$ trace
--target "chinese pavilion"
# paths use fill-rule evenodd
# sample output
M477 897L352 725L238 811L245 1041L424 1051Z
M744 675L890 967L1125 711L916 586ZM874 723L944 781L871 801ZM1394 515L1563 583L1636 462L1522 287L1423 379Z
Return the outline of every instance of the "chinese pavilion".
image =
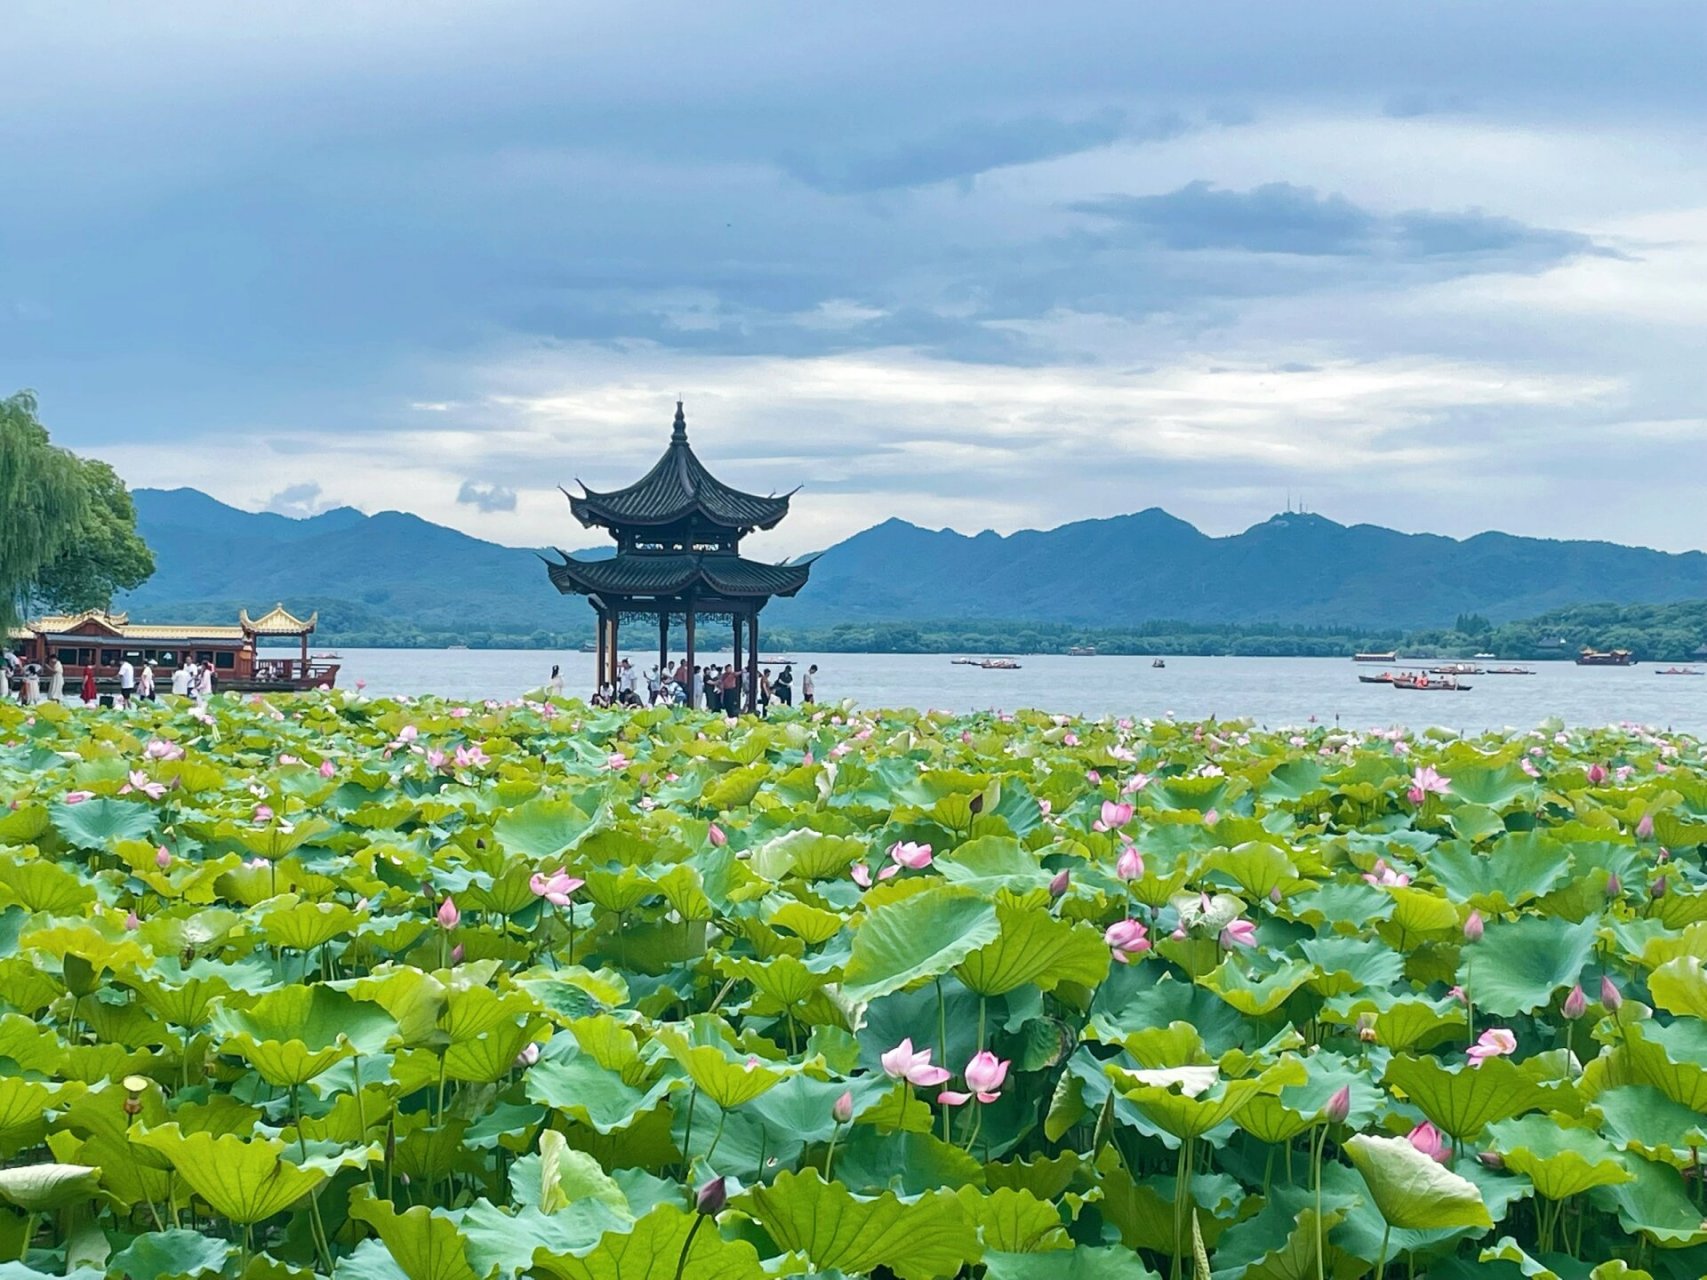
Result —
M794 596L807 582L811 562L764 564L740 555L740 540L752 531L772 529L787 515L792 494L761 496L734 489L712 476L690 447L682 404L678 400L669 447L640 481L610 493L594 491L581 484L581 496L567 494L572 513L585 527L607 529L618 545L614 556L599 560L578 559L558 550L562 563L547 562L550 579L561 593L587 596L597 615L597 682L616 684L621 621L656 619L660 667L667 663L671 617L683 618L688 669L695 665L697 625L708 620L726 620L732 625L734 666L743 672L744 704L752 706L758 682L759 613L773 596ZM698 680L688 679L688 705L696 705Z

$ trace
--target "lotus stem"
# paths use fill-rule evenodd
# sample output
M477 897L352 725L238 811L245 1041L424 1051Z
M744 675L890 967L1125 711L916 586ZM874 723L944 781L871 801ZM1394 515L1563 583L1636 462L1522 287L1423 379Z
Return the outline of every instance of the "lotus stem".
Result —
M1327 1125L1320 1126L1314 1140L1312 1155L1312 1167L1314 1191L1316 1272L1318 1280L1324 1280L1324 1239L1322 1213L1322 1158L1327 1132Z
M674 1280L682 1280L685 1266L692 1243L700 1227L706 1219L706 1215L697 1213L683 1244L675 1269Z
M1391 1229L1391 1223L1384 1223L1384 1230L1380 1249L1380 1253L1375 1272L1375 1280L1383 1280L1385 1267L1389 1249Z

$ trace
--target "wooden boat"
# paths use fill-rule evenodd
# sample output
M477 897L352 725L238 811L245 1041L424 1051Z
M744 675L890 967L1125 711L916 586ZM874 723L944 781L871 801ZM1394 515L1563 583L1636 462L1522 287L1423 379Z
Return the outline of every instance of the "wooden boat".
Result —
M992 658L981 661L977 665L986 670L1016 670L1021 668L1021 664L1011 658Z
M1390 664L1397 661L1397 654L1395 650L1383 653L1354 653L1353 662Z
M14 645L22 660L46 667L56 655L65 669L67 690L77 687L86 668L93 668L97 684L105 690L117 688L120 665L128 660L134 669L154 665L157 691L169 691L172 671L189 662L212 665L215 690L250 692L302 691L334 686L341 664L335 655L309 655L309 638L317 628L317 612L302 620L278 605L257 619L240 609L237 625L132 623L127 614L95 610L38 618L14 634ZM298 639L300 654L260 648L261 639Z
M1166 668L1166 662L1160 658L1155 658L1151 664L1153 668Z
M1371 684L1392 684L1395 680L1394 675L1388 671L1378 675L1361 675L1357 677L1360 683Z
M1483 670L1472 663L1458 662L1445 664L1428 668L1428 673L1432 675L1460 676L1465 675L1481 675Z
M1529 676L1537 674L1533 669L1518 667L1497 667L1483 669L1480 674L1489 675L1512 676Z
M1070 647L1067 652L1068 656L1087 657L1098 656L1098 650L1096 646L1086 645L1075 645Z
M952 665L981 666L981 660L967 657L960 657L949 660Z
M1452 676L1431 680L1425 672L1409 676L1402 674L1393 677L1390 682L1395 689L1401 689L1421 691L1467 691L1473 687Z
M1600 651L1584 647L1576 659L1577 665L1590 666L1633 666L1637 661L1632 651L1625 649L1615 649L1608 651Z

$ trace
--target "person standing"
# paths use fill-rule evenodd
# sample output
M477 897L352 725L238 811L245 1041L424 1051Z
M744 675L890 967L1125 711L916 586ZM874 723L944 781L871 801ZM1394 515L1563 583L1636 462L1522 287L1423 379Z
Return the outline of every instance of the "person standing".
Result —
M564 682L559 665L554 664L551 669L551 673L547 688L551 697L562 697L564 690Z
M201 665L197 680L197 697L199 702L205 702L213 697L214 689L214 676L213 665L210 661Z
M791 666L786 665L777 678L774 688L777 698L784 706L791 707L793 703L793 678Z
M193 676L190 663L184 660L175 668L171 680L170 686L172 694L176 697L184 697L189 695Z
M11 698L12 671L12 654L7 650L0 658L0 703Z
M815 699L815 678L818 668L816 664L811 664L805 674L802 681L802 705L812 704Z
M86 666L81 687L81 697L85 705L98 705L98 693L96 681L92 666Z
M719 689L721 709L726 716L732 717L739 714L739 679L733 665L723 668L719 678Z
M135 668L127 656L122 656L118 671L119 699L114 706L127 707L135 694Z
M65 679L63 663L57 654L51 660L49 666L49 699L55 703L63 701Z
M141 669L137 683L137 695L140 700L152 703L155 699L155 687L154 666L153 662L146 662Z
M773 696L771 672L770 668L763 668L760 673L758 689L758 714L762 717L768 716L768 708Z

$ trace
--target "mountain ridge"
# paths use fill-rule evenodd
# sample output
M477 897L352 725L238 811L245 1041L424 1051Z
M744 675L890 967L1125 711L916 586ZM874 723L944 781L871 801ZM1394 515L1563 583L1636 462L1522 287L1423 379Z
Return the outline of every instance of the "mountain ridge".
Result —
M769 625L800 627L954 617L1112 626L1167 620L1207 623L1270 623L1405 628L1447 625L1459 614L1480 614L1497 623L1587 602L1664 604L1707 597L1707 554L1672 553L1596 540L1532 538L1490 530L1464 539L1335 521L1314 513L1282 512L1235 534L1212 536L1157 506L1128 514L1071 521L1051 529L964 534L891 517L824 550L805 591L766 609ZM160 563L154 579L114 604L164 620L175 608L207 612L227 606L319 608L328 634L385 625L432 632L591 633L590 609L552 589L535 550L494 544L405 512L338 508L303 518L241 511L194 489L135 490L139 527Z

